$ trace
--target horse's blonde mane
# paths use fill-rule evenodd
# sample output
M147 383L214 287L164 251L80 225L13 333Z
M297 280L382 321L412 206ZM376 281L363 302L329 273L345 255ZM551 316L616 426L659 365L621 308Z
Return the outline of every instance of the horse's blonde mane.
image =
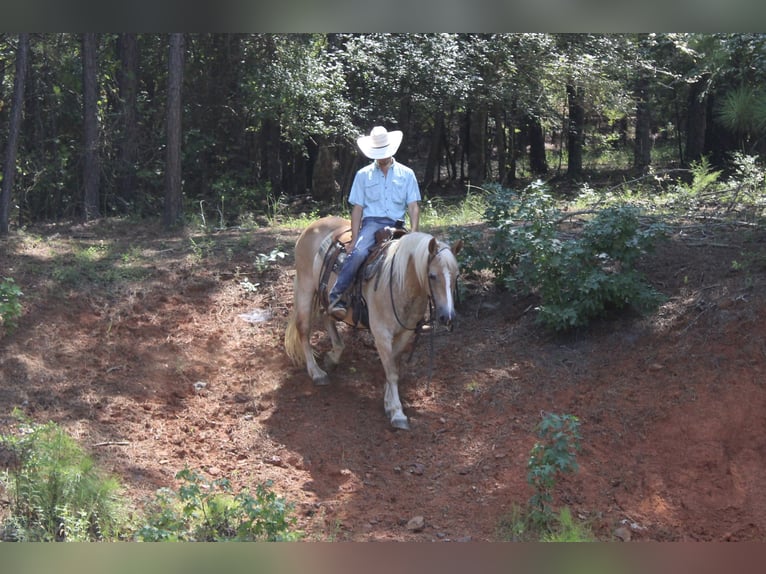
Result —
M414 267L418 283L422 286L428 286L428 269L429 243L433 237L428 234L420 232L410 232L390 246L382 270L388 277L393 273L394 288L400 290L404 288L407 276L410 258L414 258Z

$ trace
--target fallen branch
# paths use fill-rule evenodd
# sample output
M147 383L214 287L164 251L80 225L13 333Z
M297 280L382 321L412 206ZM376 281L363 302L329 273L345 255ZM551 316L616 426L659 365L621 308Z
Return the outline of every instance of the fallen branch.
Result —
M94 447L109 446L126 446L130 444L130 442L128 441L103 441L105 442L101 442L93 444Z

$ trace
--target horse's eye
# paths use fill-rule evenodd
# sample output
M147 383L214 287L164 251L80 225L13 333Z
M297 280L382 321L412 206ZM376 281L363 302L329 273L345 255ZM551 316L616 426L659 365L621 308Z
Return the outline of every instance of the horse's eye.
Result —
M438 276L434 273L429 273L429 280L435 280L437 277Z

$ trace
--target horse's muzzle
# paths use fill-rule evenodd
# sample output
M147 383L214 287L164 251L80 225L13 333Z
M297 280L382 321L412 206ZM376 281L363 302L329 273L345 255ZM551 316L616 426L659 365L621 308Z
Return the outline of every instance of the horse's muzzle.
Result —
M454 310L440 310L437 314L437 318L440 323L445 326L451 331L453 328L453 322L455 319L455 314Z

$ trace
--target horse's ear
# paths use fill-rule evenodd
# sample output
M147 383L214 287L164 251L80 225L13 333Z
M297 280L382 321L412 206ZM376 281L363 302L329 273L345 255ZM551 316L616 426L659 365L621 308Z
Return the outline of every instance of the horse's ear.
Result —
M454 255L457 255L461 250L464 244L462 239L459 239L453 243L451 247L451 251L452 251Z
M438 247L437 241L436 238L432 237L429 243L428 248L430 255L435 255L437 251Z

